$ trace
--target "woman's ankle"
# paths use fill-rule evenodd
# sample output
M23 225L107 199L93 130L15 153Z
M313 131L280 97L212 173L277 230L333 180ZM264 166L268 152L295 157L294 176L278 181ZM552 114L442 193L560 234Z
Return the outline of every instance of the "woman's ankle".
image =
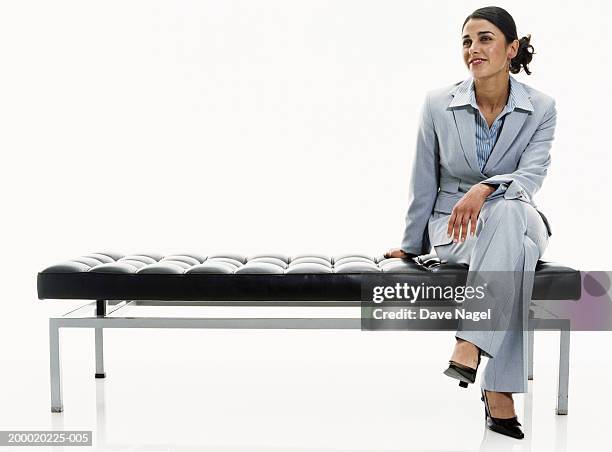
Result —
M452 355L451 360L456 363L470 368L477 368L478 362L479 348L470 342L462 339L457 338L457 341Z
M485 390L485 393L491 416L496 418L507 419L516 416L512 394L507 392L498 392Z

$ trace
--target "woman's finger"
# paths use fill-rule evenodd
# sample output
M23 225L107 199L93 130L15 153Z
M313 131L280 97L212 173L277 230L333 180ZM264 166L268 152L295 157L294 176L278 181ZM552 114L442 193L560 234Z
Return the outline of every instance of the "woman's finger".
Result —
M456 244L459 240L459 237L460 229L463 217L462 213L458 213L456 219L454 223L453 236L453 240Z
M475 234L476 226L478 218L478 213L474 213L471 218L470 231L471 236L474 236Z
M464 242L467 237L468 225L468 223L471 217L471 215L467 214L462 218L461 227L460 238L461 242Z
M456 217L456 212L457 211L453 210L450 217L448 222L447 233L447 237L451 237L451 235L454 229L454 225Z

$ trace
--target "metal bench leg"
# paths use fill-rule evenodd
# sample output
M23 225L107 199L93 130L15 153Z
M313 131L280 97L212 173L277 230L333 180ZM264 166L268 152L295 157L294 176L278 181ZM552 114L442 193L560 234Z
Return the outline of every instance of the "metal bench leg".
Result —
M528 337L528 380L533 380L533 375L534 355L534 330L529 328Z
M105 378L106 375L104 371L103 346L103 328L95 328L95 357L96 367L95 378Z
M568 397L569 375L570 339L570 328L560 329L560 345L559 366L558 383L557 406L556 411L558 415L568 415Z
M103 351L103 328L95 328L95 361L96 365L95 378L105 378ZM104 317L106 314L106 300L96 300L96 315L99 317Z
M62 393L61 371L60 352L60 346L59 327L56 322L56 319L50 319L49 323L50 343L50 370L51 392L51 412L63 412Z

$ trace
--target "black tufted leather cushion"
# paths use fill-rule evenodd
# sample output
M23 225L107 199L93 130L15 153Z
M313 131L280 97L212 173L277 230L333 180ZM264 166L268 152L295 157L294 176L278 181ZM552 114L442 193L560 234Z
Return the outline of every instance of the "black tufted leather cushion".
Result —
M119 253L105 252L91 254L50 266L39 273L37 278L39 299L174 300L244 300L253 302L282 300L341 301L359 301L361 297L361 274L368 273L400 274L410 284L436 283L446 276L468 271L466 267L440 263L432 254L420 259L420 265L410 260L369 256L364 254L348 254L333 256L314 254L290 256L282 254L265 254L249 256L234 253L207 255L192 253L176 254L165 256L153 253L124 255ZM556 300L577 300L580 296L581 280L579 271L554 263L539 261L536 269L533 299Z

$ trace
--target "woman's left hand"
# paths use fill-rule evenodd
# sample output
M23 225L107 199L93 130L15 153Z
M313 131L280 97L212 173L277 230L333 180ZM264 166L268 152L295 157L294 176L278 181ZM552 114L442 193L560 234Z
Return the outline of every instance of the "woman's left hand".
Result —
M473 185L470 189L455 205L451 213L448 224L447 234L450 238L451 234L455 243L459 241L463 242L467 237L469 222L470 228L470 234L473 236L475 232L478 216L483 205L487 197L496 190L495 186L479 183Z

